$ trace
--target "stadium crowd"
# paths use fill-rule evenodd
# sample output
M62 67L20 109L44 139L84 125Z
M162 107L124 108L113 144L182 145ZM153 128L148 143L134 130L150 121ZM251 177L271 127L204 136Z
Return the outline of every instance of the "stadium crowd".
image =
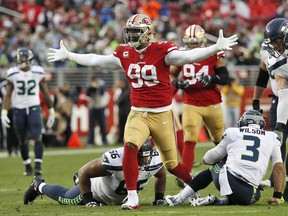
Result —
M288 7L286 1L278 0L273 1L269 0L236 0L232 1L226 0L201 0L197 1L189 0L164 0L160 1L148 0L20 0L0 0L1 5L0 24L1 29L0 36L0 70L6 69L13 61L17 48L25 46L33 50L37 63L44 67L49 67L46 56L48 47L58 48L60 39L67 39L65 42L71 51L79 53L90 53L107 54L112 52L117 45L123 41L122 30L127 19L131 14L140 13L146 14L152 18L157 32L155 40L169 40L176 39L181 46L181 37L179 37L190 24L200 24L208 34L217 35L218 29L222 28L226 37L236 32L239 36L239 46L231 52L227 52L227 64L242 65L259 65L259 53L260 45L263 39L263 32L265 24L274 17L288 17ZM54 67L76 67L77 65L67 62L56 62Z

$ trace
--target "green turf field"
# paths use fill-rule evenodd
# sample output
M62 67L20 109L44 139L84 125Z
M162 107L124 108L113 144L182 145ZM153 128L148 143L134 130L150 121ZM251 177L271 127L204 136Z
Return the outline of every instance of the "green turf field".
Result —
M172 215L201 215L222 216L251 215L255 216L272 215L270 216L287 215L288 205L287 203L277 206L269 206L265 204L267 200L273 194L273 189L269 188L262 192L261 200L256 204L248 206L212 206L190 207L187 202L183 205L175 207L161 206L152 207L150 204L154 199L153 178L149 181L149 185L141 192L140 197L142 207L141 210L129 211L125 211L121 210L120 206L108 206L93 208L89 208L82 206L67 206L61 205L45 196L37 198L32 205L23 205L23 195L30 183L33 177L22 177L23 167L20 157L7 157L5 152L0 152L0 216L16 215L23 216L39 215L43 216L50 215L62 216L95 215L152 215L159 216L163 215L167 216ZM115 146L107 147L96 147L92 149L83 149L45 148L43 168L43 177L47 183L54 184L60 184L69 188L73 185L72 176L80 167L90 160L99 157L105 151ZM179 190L175 183L175 178L168 173L167 182L166 194L176 194ZM207 144L198 143L196 150L196 160L200 161L205 151L212 147L212 144ZM200 192L203 197L209 193L219 195L218 191L215 190L212 184L206 189ZM204 169L208 168L208 166L203 165L193 170L194 175Z

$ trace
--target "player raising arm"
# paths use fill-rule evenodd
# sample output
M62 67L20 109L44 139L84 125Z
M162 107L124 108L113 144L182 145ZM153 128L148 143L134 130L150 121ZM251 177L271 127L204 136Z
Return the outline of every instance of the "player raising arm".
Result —
M170 80L170 65L181 65L206 58L216 53L221 50L230 50L232 46L237 45L237 34L224 39L222 30L220 30L218 40L216 44L206 48L198 48L193 50L179 51L175 44L169 41L157 42L151 42L154 36L154 27L151 20L148 16L141 14L135 14L129 18L124 29L124 38L126 44L118 46L111 55L82 54L78 54L70 52L66 49L62 40L60 43L60 49L51 49L48 53L48 58L49 62L64 60L69 60L82 65L91 66L97 66L109 69L124 69L131 89L130 99L132 107L125 126L124 143L123 170L125 180L128 191L128 197L127 202L122 205L122 209L129 210L139 208L140 204L137 192L137 183L138 173L137 156L138 150L147 138L151 135L159 150L164 164L168 171L187 183L191 182L192 178L188 169L182 164L178 162L177 150L174 131L174 118L171 109L172 100Z

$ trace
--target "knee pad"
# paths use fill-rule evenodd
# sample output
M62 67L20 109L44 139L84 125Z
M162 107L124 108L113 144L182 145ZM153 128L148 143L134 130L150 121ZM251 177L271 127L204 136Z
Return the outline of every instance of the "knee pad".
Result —
M171 170L172 170L178 165L178 161L174 160L169 160L171 161L166 161L165 160L164 165L168 171Z

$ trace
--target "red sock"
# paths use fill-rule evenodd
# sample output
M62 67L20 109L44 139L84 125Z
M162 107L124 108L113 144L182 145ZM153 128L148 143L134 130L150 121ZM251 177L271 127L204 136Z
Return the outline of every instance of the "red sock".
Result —
M177 138L178 150L180 153L180 154L182 158L183 148L183 144L184 146L183 141L183 130L177 130L176 134L177 132Z
M194 157L194 151L196 144L197 143L193 142L185 141L184 143L184 147L182 153L182 157L183 163L187 168L190 172L192 170L194 159L195 155Z
M186 183L190 183L192 181L192 177L189 171L182 163L178 163L178 164L174 169L170 170L168 170L169 172L185 182Z
M137 160L138 148L135 146L131 147L126 144L125 143L124 148L123 162L122 164L123 168L123 172L127 190L136 190L137 188L138 170L138 158Z

